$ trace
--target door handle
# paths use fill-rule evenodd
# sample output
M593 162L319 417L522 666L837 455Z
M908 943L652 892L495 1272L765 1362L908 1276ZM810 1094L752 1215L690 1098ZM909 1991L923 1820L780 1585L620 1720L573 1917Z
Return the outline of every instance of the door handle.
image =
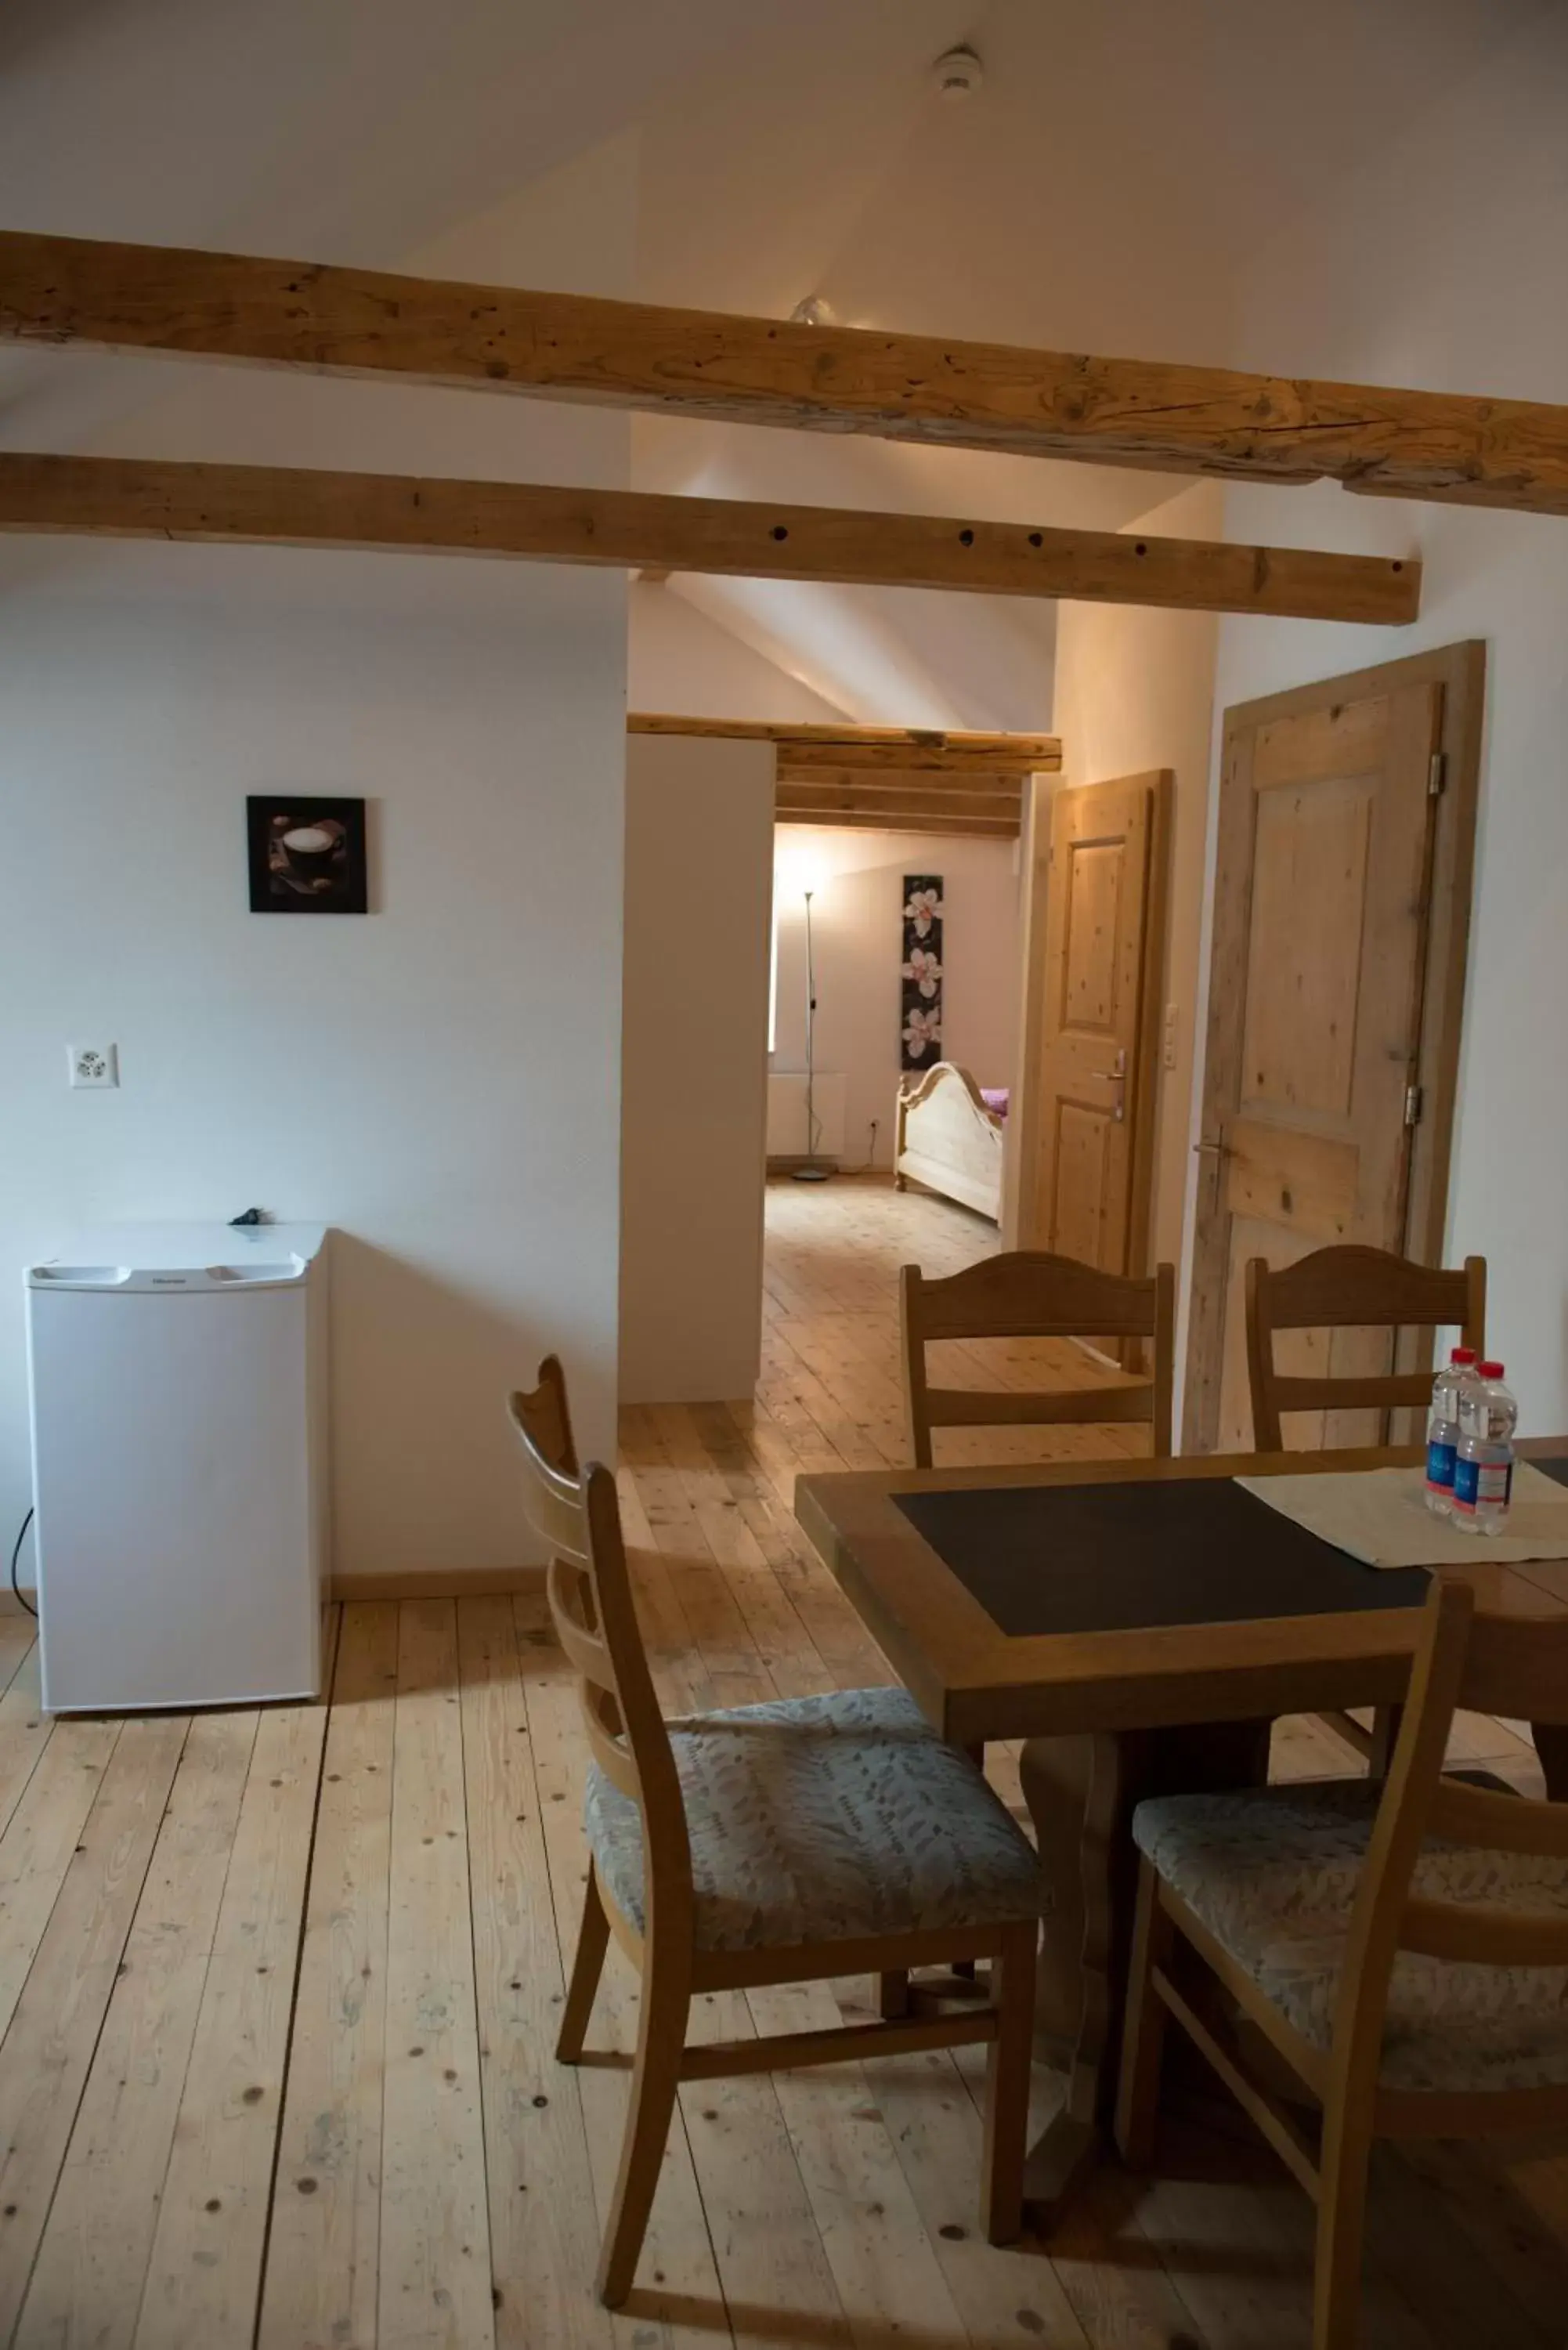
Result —
M1121 1088L1112 1112L1114 1120L1120 1122L1125 1118L1125 1086L1127 1072L1127 1048L1117 1048L1115 1057L1116 1065L1112 1069L1087 1071L1087 1076L1117 1085Z

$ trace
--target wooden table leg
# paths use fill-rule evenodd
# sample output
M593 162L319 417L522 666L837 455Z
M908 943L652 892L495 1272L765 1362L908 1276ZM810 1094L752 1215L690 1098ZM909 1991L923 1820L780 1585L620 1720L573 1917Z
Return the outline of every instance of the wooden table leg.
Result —
M1531 1731L1544 1776L1546 1797L1552 1802L1568 1801L1568 1726L1559 1724L1532 1723Z
M1249 1722L1032 1740L1022 1750L1020 1773L1053 1898L1043 1936L1037 1997L1037 2054L1067 2072L1066 2102L1029 2154L1025 2195L1046 2226L1096 2157L1114 2102L1137 1869L1129 1820L1137 1803L1158 1793L1195 1793L1265 1782L1270 1724Z

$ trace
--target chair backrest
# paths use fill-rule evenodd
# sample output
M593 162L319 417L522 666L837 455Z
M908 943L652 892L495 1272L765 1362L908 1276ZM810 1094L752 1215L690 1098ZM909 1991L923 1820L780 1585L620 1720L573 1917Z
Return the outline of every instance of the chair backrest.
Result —
M1307 1377L1282 1376L1275 1367L1273 1334L1283 1330L1459 1326L1464 1344L1484 1353L1486 1260L1468 1257L1462 1271L1434 1269L1371 1247L1346 1245L1320 1248L1283 1270L1272 1270L1262 1257L1249 1261L1245 1277L1246 1327L1255 1449L1267 1452L1282 1450L1282 1412L1423 1408L1430 1401L1431 1370Z
M932 1427L1148 1422L1156 1458L1170 1455L1175 1316L1175 1270L1163 1263L1148 1279L1116 1276L1066 1257L1042 1252L1012 1252L987 1258L949 1277L927 1280L917 1264L900 1270L901 1347L908 1424L916 1466L930 1467ZM928 1382L925 1349L929 1343L956 1339L1012 1337L1137 1338L1152 1343L1151 1375L1111 1384L1035 1392L931 1387Z
M1345 1958L1331 2062L1351 2091L1368 2093L1376 2082L1390 1973L1400 1950L1490 1966L1568 1966L1568 1912L1417 1896L1411 1879L1426 1836L1482 1850L1568 1861L1568 1806L1478 1788L1442 1776L1445 1753L1455 1709L1505 1701L1525 1712L1544 1690L1568 1688L1568 1623L1528 1616L1477 1615L1472 1586L1455 1576L1437 1579L1428 1600L1401 1731L1377 1815L1353 1912Z
M551 1554L545 1588L556 1637L576 1672L586 1729L593 1755L612 1784L638 1804L643 1817L649 1929L657 1908L664 1928L691 1907L690 1847L679 1779L636 1615L613 1473L597 1461L578 1469L563 1368L554 1355L541 1363L536 1388L510 1398L510 1415L521 1441L527 1475L526 1514Z

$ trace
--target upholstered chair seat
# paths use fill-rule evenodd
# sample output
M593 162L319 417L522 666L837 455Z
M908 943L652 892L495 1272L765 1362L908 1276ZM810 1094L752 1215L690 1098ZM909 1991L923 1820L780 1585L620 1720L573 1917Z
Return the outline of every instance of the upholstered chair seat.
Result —
M873 1688L753 1705L668 1722L691 1842L697 1948L738 1950L991 1925L1038 1917L1043 1889L1035 1852L971 1761L940 1739L904 1689ZM590 1773L585 1811L588 1839L605 1891L639 1932L645 1930L644 1838L639 1807L596 1766Z
M1162 1878L1305 2041L1325 2054L1330 2045L1352 1909L1382 1788L1380 1783L1361 1781L1147 1800L1134 1814L1134 1839ZM1402 1950L1394 1962L1382 2043L1381 2086L1409 2091L1482 2092L1568 2085L1568 1967L1478 1965ZM1525 1853L1491 1851L1429 1836L1421 1847L1410 1886L1416 1898L1568 1919L1568 1860Z

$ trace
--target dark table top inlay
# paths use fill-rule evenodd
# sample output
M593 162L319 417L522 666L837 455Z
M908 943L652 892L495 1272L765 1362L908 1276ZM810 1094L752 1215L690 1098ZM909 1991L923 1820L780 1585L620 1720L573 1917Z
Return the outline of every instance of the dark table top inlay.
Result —
M895 1493L895 1503L1005 1636L1013 1638L1154 1627L1419 1606L1429 1579L1423 1568L1373 1569L1301 1527L1230 1480L979 1488ZM1568 1461L1537 1464L1568 1483Z

